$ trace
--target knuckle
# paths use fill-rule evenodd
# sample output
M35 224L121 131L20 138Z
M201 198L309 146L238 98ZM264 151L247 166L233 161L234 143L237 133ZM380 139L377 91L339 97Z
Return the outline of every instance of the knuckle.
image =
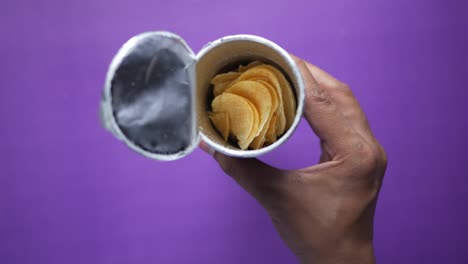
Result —
M372 172L376 170L378 166L379 162L379 156L378 152L375 147L367 143L362 142L358 142L355 147L353 163L357 166L362 170L366 172Z
M310 94L305 98L306 102L306 104L310 105L314 105L318 104L323 105L331 105L332 103L329 97L323 94L323 92L318 92L318 94Z
M358 167L360 171L364 172L364 174L372 174L379 171L386 169L387 163L387 155L385 151L382 146L378 143L374 144L360 142L356 145L355 149L353 162L354 166Z

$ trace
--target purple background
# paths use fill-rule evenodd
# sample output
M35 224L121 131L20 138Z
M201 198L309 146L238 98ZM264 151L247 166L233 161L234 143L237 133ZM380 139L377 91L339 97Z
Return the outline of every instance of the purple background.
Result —
M320 66L350 85L368 114L373 130L388 152L389 165L376 214L375 237L376 254L379 263L468 263L467 149L468 119L466 115L468 62L468 5L466 0L454 1L405 0L385 1L266 1L205 1L87 0L75 1L51 0L29 1L17 0L0 3L0 203L0 264L147 263L296 263L295 259L277 235L268 217L259 205L220 170L212 159L199 150L177 162L163 163L143 158L130 150L103 129L98 120L98 104L108 64L120 45L134 34L147 30L164 29L179 33L197 51L207 42L229 34L250 33L268 38L294 53ZM263 158L278 167L295 168L316 163L319 155L318 142L306 123L302 122L293 137L279 149Z

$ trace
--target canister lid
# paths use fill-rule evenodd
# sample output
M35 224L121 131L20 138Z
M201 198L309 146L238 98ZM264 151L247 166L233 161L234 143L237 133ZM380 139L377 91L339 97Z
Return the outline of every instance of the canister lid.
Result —
M196 148L200 139L198 130L195 106L196 82L195 78L196 64L196 57L194 53L181 37L169 32L156 31L143 33L131 38L122 46L113 59L107 73L101 105L101 119L104 125L112 134L126 143L130 148L147 157L160 160L174 160L189 154Z

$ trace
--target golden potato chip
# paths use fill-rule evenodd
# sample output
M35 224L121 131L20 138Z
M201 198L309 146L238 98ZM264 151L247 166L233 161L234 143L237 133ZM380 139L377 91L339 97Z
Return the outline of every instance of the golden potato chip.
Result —
M247 149L250 144L251 143L258 132L259 119L259 115L254 105L249 100L245 99L249 104L252 110L253 114L253 123L251 132L249 136L246 141L239 141L238 143L241 149Z
M247 99L252 102L258 113L260 118L259 122L258 131L255 136L257 136L263 128L268 120L269 120L272 106L272 101L270 93L268 89L263 85L257 82L253 81L240 81L233 85L228 88L224 93L232 93L243 97Z
M270 126L270 122L273 115L275 113L278 106L278 101L277 90L274 88L268 83L264 81L259 79L259 80L255 79L255 81L264 86L269 90L271 97L272 101L272 105L271 108L270 115L267 122L260 132L254 139L250 145L249 147L252 149L258 149L262 147L265 141L265 136ZM273 125L276 126L276 123Z
M233 81L241 75L241 73L237 72L229 72L227 73L219 74L214 77L211 81L211 85L212 83L214 85Z
M228 114L229 118L229 131L238 141L243 143L244 146L250 139L255 122L258 128L258 113L254 113L255 109L248 100L240 96L230 93L224 93L214 98L212 102L212 109L214 113L224 112Z
M213 96L215 97L223 93L229 86L229 84L232 82L227 82L223 83L215 84L213 88Z
M227 112L218 112L216 113L210 113L209 117L212 123L213 123L215 127L222 136L225 142L226 141L227 141L229 134L229 116Z
M275 114L271 119L268 130L267 131L265 137L265 143L273 143L277 140L276 129L277 117Z
M278 117L276 126L276 130L277 136L279 136L284 133L285 129L285 117L283 105L282 92L279 81L275 74L271 70L263 68L259 68L262 66L256 66L246 71L239 76L231 85L233 85L237 82L244 80L256 79L261 78L263 79L278 91L278 107L276 112Z
M240 73L236 72L227 72L229 73L220 74L216 75L211 81L211 82L214 86L213 90L213 94L215 97L224 92L232 82L240 76Z
M274 87L278 87L278 91L280 92L280 84L275 74L268 69L262 68L258 68L261 66L257 66L255 67L250 69L242 73L235 81L236 82L246 80L254 79L258 79L259 78L264 80Z
M258 149L264 146L275 142L285 131L291 127L295 117L296 111L296 101L290 84L280 70L271 65L265 64L259 61L254 61L245 66L240 65L237 72L230 72L216 75L211 81L215 98L212 102L212 109L214 113L208 115L211 121L225 141L231 136L237 139L237 143L241 149Z
M270 125L269 121L260 132L253 140L250 144L249 147L252 149L258 149L262 147L265 141L265 136L268 130L268 128Z
M241 73L246 71L247 70L256 66L258 66L264 64L260 61L256 60L252 62L245 66L241 65L239 67L239 72Z
M258 149L262 147L265 141L265 135L267 130L267 126L265 126L266 129L263 129L259 135L253 139L254 140L250 143L249 148L254 149L252 150ZM268 126L270 125L268 124L267 124Z
M275 113L278 107L279 102L278 101L278 94L277 90L273 87L267 82L263 80L260 79L255 81L261 84L267 88L270 93L272 103L271 108L271 116Z
M282 73L281 71L271 65L265 64L257 67L264 68L268 69L274 73L278 80L280 84L282 95L283 103L285 118L285 127L287 128L291 127L295 117L296 103L294 95L291 87L288 81Z

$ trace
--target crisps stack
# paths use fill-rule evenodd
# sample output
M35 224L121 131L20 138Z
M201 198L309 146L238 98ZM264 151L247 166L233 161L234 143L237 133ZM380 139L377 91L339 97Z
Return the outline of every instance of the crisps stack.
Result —
M259 149L276 141L292 124L296 114L296 101L291 86L281 71L271 65L265 64L259 61L255 61L245 66L239 66L238 71L218 74L212 80L214 98L211 105L212 111L209 115L210 120L226 142L230 139L236 142L241 149Z

